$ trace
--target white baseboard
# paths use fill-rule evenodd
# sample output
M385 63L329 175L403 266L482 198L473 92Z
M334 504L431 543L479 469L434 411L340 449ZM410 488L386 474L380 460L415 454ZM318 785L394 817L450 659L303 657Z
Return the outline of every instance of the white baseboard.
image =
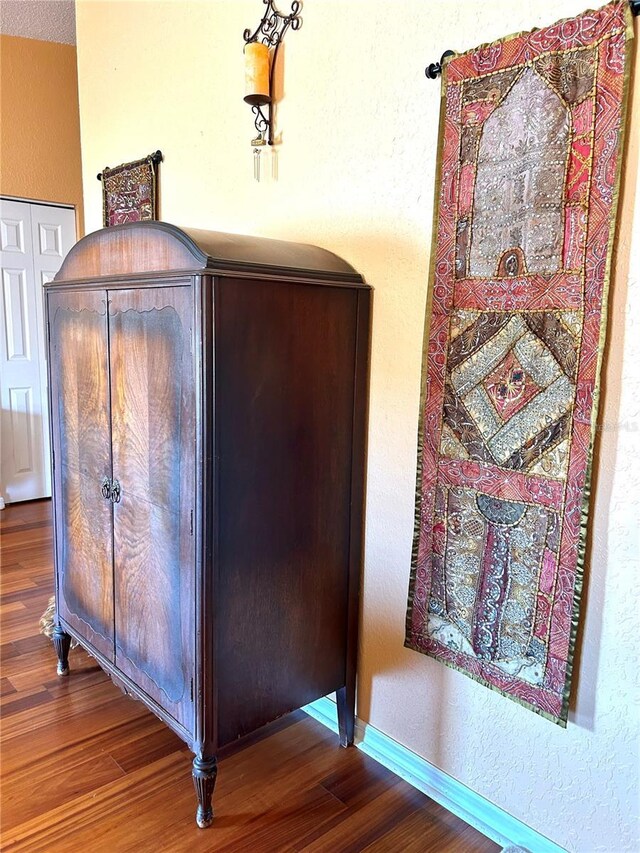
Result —
M470 789L430 763L370 725L356 720L355 745L371 757L489 838L504 847L517 846L534 853L567 853L562 848ZM302 710L332 730L338 732L336 704L326 696L306 706Z

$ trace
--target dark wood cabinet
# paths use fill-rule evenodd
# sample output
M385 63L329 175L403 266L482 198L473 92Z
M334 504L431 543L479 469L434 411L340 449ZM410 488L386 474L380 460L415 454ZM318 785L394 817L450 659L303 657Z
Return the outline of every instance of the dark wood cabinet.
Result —
M54 487L57 623L54 633L59 675L68 674L68 645L74 636L124 689L143 701L191 746L200 827L210 824L217 750L288 712L336 690L341 744L353 742L359 581L362 552L364 457L371 291L348 263L313 246L176 228L161 222L144 222L105 229L85 237L71 251L54 281L46 285Z

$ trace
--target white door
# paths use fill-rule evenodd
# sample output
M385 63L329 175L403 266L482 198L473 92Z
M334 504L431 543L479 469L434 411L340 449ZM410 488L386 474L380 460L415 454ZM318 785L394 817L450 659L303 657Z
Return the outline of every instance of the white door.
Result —
M51 487L43 287L43 283L52 279L60 267L65 256L75 241L75 211L71 209L4 199L0 199L0 255L2 294L0 301L0 382L1 402L0 495L7 503L51 496Z

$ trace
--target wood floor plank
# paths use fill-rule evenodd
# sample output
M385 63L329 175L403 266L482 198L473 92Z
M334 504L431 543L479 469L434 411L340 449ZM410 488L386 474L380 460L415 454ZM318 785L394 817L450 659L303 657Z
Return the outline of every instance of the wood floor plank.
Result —
M393 853L400 850L404 853L424 853L425 838L429 839L433 849L441 853L490 853L496 849L496 845L488 839L484 839L484 848L476 830L467 826L461 831L456 831L451 821L460 821L432 800L429 805L413 812L404 819L397 822L380 837L362 849L361 853Z
M15 646L15 644L10 642L3 642L0 646L0 663L4 664L8 660L17 656L19 656L19 652Z
M267 814L258 814L253 820L246 823L242 829L234 832L232 838L225 843L218 843L215 849L221 853L243 853L255 845L256 849L265 851L292 851L294 840L314 826L322 826L329 821L344 814L345 810L344 805L319 785L299 789L286 798L272 805Z
M144 716L141 720L144 726L144 730L139 737L129 738L119 733L117 739L113 737L113 732L106 733L111 742L104 748L109 748L111 757L122 768L125 773L130 773L146 765L156 761L182 749L186 750L182 741L166 725L159 721L155 730Z
M391 827L408 815L413 813L423 805L424 795L407 785L405 790L401 781L362 807L351 811L347 819L334 826L327 832L321 833L315 832L315 839L307 844L307 839L303 839L293 848L300 853L325 853L330 850L336 853L360 853L366 846L386 832Z
M17 692L16 688L8 677L0 677L0 696L6 696Z
M362 807L398 782L398 777L363 753L357 752L351 762L347 765L341 765L336 772L321 780L320 784L351 809Z
M403 853L490 853L498 847L357 749L340 749L336 735L299 711L221 751L218 780L214 797L215 820L211 828L199 831L194 820L196 801L191 781L191 754L184 744L144 706L123 694L81 647L70 651L70 676L61 679L55 675L56 659L51 642L39 633L39 620L53 590L53 563L50 501L13 505L0 512L0 615L1 625L0 732L2 799L1 848L8 853L211 853Z
M156 835L154 825L162 827L162 814L176 801L171 797L163 796L168 788L177 788L177 777L184 764L182 753L174 753L166 758L144 767L134 773L125 775L107 785L100 786L64 804L48 810L4 833L3 851L47 851L92 849L98 831L102 849L121 850L127 841L132 845L137 832L142 832L141 840ZM160 806L159 812L150 811L145 804L149 798Z
M8 776L3 786L4 790L2 801L2 824L4 833L31 819L74 800L81 794L88 793L93 794L95 790L114 780L124 776L125 772L110 755L102 754L93 755L86 749L83 756L73 763L66 755L63 762L57 754L49 757L48 761L39 761L37 766L38 788L38 795L34 797L34 767L22 767L19 771Z

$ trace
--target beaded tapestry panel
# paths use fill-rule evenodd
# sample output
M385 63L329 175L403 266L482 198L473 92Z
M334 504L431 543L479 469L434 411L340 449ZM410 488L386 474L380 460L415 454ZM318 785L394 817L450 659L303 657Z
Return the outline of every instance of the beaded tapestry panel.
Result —
M583 572L590 475L622 152L632 30L628 1L620 1L544 29L517 35L452 58L444 67L429 314L423 368L416 517L406 645L434 657L565 726Z
M105 227L132 222L157 219L157 184L156 163L152 154L148 157L112 168L105 168L101 176L103 192L103 223Z

